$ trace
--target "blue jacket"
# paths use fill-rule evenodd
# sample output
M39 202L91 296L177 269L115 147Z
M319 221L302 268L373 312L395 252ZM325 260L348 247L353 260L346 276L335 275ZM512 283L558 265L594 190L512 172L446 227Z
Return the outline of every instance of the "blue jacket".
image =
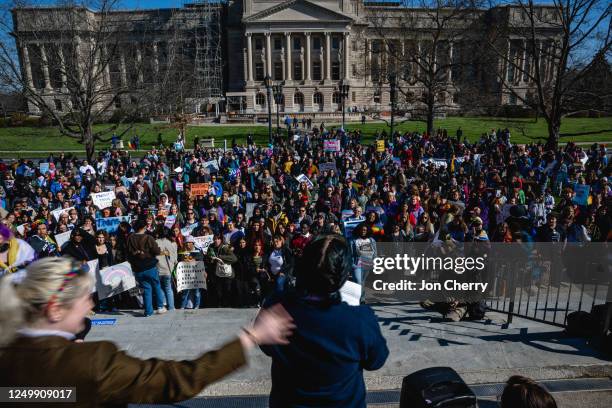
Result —
M376 370L383 366L389 353L385 340L381 333L377 319L372 309L368 306L351 306L339 301L324 305L319 302L304 300L288 294L283 298L269 303L282 303L292 317L297 327L287 346L268 346L262 347L263 352L272 357L272 388L270 396L270 407L344 407L366 407L363 370Z

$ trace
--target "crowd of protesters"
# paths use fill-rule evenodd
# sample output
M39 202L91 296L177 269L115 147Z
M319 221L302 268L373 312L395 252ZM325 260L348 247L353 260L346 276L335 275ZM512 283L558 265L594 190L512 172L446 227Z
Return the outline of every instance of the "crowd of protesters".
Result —
M153 313L152 298L160 312L177 307L248 307L258 305L264 297L292 285L294 264L300 261L304 247L319 234L341 234L350 240L353 262L350 279L361 284L365 278L363 261L376 255L376 242L430 242L436 240L509 242L525 241L566 242L608 241L611 237L609 163L605 145L581 146L571 143L550 150L542 144L515 145L507 129L492 130L470 143L460 129L452 136L442 129L435 134L408 133L378 134L373 145L363 144L361 132L328 129L322 124L276 136L271 145L256 146L250 136L245 146L234 143L226 149L157 147L140 158L132 158L127 151L112 150L99 153L93 163L62 154L38 161L0 161L0 266L3 273L13 273L34 259L52 256L69 256L84 263L97 258L100 268L128 261L141 287L146 316ZM177 294L171 276L179 261L203 261L206 266L207 289L189 289ZM129 216L114 232L96 228L100 218ZM112 190L116 197L108 208L95 207L91 194ZM101 309L117 307L132 298L126 294L98 303ZM212 235L212 243L203 251L196 238ZM59 247L55 237L70 230L70 239ZM204 190L191 191L194 184L206 186Z

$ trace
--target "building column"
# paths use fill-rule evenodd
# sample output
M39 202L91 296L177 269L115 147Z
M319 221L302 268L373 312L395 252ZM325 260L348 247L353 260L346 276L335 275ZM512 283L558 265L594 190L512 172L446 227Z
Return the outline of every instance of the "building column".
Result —
M453 41L449 42L449 63L447 75L448 81L450 84L452 81L452 70L453 60L454 46Z
M126 87L128 86L127 73L126 67L125 54L122 52L120 56L120 67L121 81L121 85L122 87Z
M345 49L344 54L344 58L345 72L344 79L347 80L349 79L351 75L350 68L350 33L346 32L344 34L344 47Z
M39 45L42 68L45 84L44 88L48 90L52 88L51 86L49 70L49 66L44 43Z
M286 54L285 49L284 47L281 47L281 55L280 55L282 70L282 80L286 80L287 78L287 66L288 68L287 62L287 58Z
M271 33L267 32L269 33L265 33L266 41L266 71L268 76L272 77L272 68L271 37Z
M418 41L417 39L417 59L416 74L417 78L420 74L421 68L420 66L422 58L421 57L422 48L421 45L421 41Z
M510 57L511 42L508 38L507 42L507 46L506 57L504 67L503 78L503 82L504 82L508 81L508 77L509 69L511 64Z
M143 68L144 70L143 64L142 51L139 44L137 44L136 47L136 59L138 67L137 66L138 72L138 83L140 84L144 83L144 75Z
M67 84L66 65L63 53L62 44L59 44L58 49L58 57L60 66L61 80L61 88L67 88ZM106 68L106 74L108 79L108 83L110 86L110 72L108 64Z
M311 35L310 31L305 33L306 40L305 61L305 80L310 82L311 78Z
M27 44L23 44L21 48L22 48L23 68L23 73L25 82L29 88L34 88L31 66Z
M159 74L159 62L158 47L158 43L156 42L154 42L152 48L153 54L153 58L154 72L156 76Z
M329 32L325 32L326 44L326 54L325 75L325 80L330 80L331 78L331 33Z
M285 33L286 41L286 67L285 80L290 81L292 80L292 60L291 55L292 57L291 37L291 33L287 32Z
M366 78L367 82L371 82L372 76L371 78L372 68L372 40L367 40L366 38L366 43L365 45L367 49L366 71Z
M246 33L247 41L247 81L252 83L253 79L253 62L252 41L252 34L250 33Z
M300 58L301 74L302 82L304 79L306 74L305 73L306 70L305 65L305 53L304 46L302 46L300 50Z

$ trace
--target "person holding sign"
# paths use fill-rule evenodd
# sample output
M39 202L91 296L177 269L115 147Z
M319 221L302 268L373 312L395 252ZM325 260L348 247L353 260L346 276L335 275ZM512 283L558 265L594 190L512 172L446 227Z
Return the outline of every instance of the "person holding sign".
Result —
M144 360L128 355L114 344L106 341L74 342L75 335L84 329L85 318L92 309L91 292L94 285L93 277L84 266L65 258L46 258L30 265L20 283L4 278L0 279L0 316L12 318L0 318L0 384L9 387L30 387L51 384L57 387L76 387L76 407L126 406L130 403L173 403L196 397L203 389L247 364L248 350L256 346L286 344L295 327L291 318L281 305L260 312L255 321L243 328L241 333L215 351L207 352L192 360L182 361L151 359Z
M203 253L195 248L195 239L190 235L185 238L184 247L178 255L179 262L194 262L203 261L204 259ZM192 289L185 289L183 292L181 304L181 309L186 309L191 299L192 299L193 309L197 309L200 307L201 299L201 293L199 288ZM205 272L205 279L207 275Z

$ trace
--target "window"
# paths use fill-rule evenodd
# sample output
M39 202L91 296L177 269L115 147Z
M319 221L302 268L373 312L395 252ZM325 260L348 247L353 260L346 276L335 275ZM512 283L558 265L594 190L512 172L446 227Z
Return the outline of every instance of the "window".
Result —
M322 78L321 62L320 61L316 61L313 63L312 72L312 76L313 80L321 80Z
M356 101L356 92L354 91L352 91L351 101L354 102Z
M516 105L517 103L517 99L516 95L512 94L510 94L508 99L509 103L509 105Z
M336 50L339 49L340 45L340 41L339 37L334 36L331 40L332 44L332 49Z
M281 50L282 46L282 39L280 38L274 38L274 49L277 50Z
M351 40L351 48L353 52L357 52L358 51L357 48L357 41L353 40L352 42Z
M274 65L274 79L277 80L282 80L283 78L283 63L281 62L275 62Z
M313 48L316 50L320 50L322 47L322 39L319 37L314 37L313 42Z
M352 64L352 75L353 77L357 77L358 75L357 69L357 65L356 64Z
M255 65L255 80L260 81L262 81L264 78L264 66L263 62L257 62Z
M55 110L56 109L58 111L62 111L62 104L61 100L57 99L54 99Z
M297 37L294 37L293 42L293 46L294 50L300 50L301 48L301 38Z
M297 105L303 105L304 103L304 97L302 93L300 92L298 92L294 94L294 104Z
M116 96L114 99L114 105L116 109L121 109L121 101L120 97Z
M264 107L266 104L266 98L264 94L262 93L257 93L256 96L256 105L258 105L260 107Z
M374 103L379 104L380 104L381 100L381 93L380 89L376 89L374 93L374 98L373 96Z
M333 62L332 63L332 72L331 72L333 81L334 80L339 80L340 78L340 63L337 61Z
M324 102L322 101L324 100L323 97L322 93L318 92L316 92L313 96L313 100L315 104L322 105L323 105Z
M296 80L302 80L302 64L300 61L296 61L295 63L294 61L294 67L293 78Z
M256 50L260 50L263 49L263 43L262 39L256 39L255 42L255 48Z
M454 93L452 99L453 104L458 104L459 102L459 95L458 93Z
M333 93L332 98L332 102L336 104L341 104L342 102L341 94L337 91Z

